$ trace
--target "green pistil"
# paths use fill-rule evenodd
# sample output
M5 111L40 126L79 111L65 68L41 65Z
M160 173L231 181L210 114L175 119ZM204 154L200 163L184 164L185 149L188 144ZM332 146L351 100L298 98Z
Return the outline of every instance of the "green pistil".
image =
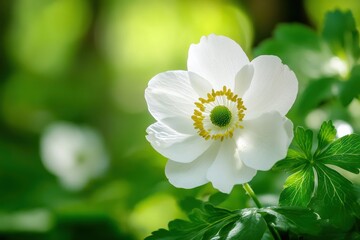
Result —
M221 106L217 106L214 108L213 109L210 114L210 119L212 123L213 124L219 127L225 127L230 123L232 116L232 115L230 111L227 107L223 106L219 105Z

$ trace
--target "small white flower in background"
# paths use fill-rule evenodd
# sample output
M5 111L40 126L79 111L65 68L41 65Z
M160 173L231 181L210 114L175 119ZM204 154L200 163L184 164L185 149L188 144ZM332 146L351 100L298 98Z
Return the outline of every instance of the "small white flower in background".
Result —
M351 125L348 123L344 121L340 120L336 120L334 121L334 125L335 127L337 132L336 136L339 138L353 133L353 129Z
M298 83L295 74L275 56L259 56L250 62L241 47L231 39L221 36L211 35L207 37L202 37L199 44L190 46L187 64L188 71L170 71L158 74L151 79L145 93L149 111L157 121L147 129L147 139L156 150L169 159L165 171L167 177L174 186L184 188L192 188L211 182L214 187L225 193L229 193L234 185L249 182L255 175L258 170L268 170L279 160L285 157L293 136L293 127L292 122L284 116L294 103L298 89Z
M41 144L41 153L43 163L47 169L49 171L58 177L63 186L70 190L81 190L92 179L97 177L104 173L108 166L108 158L101 139L95 131L87 127L81 127L68 123L58 123L50 126L46 129L42 137Z

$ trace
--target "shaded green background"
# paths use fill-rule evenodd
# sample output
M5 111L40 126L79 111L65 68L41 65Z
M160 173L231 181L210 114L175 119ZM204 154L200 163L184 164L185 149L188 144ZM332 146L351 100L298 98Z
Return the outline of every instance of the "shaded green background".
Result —
M0 239L141 239L160 227L166 227L168 220L183 216L176 201L188 195L206 199L216 191L209 185L191 190L176 189L167 182L164 175L164 167L166 160L152 149L145 139L145 129L154 121L147 111L143 93L150 78L160 72L176 69L186 69L187 52L190 44L199 42L201 36L213 33L225 35L234 39L241 45L250 57L254 56L252 49L264 39L269 37L279 23L298 21L310 26L320 33L323 13L330 9L336 8L360 10L360 5L354 0L344 5L341 1L262 1L150 0L119 1L53 0L16 0L0 2ZM108 170L101 176L92 180L81 190L69 191L60 184L56 176L47 171L41 161L40 144L44 130L51 124L63 121L93 128L102 137L110 161ZM359 131L360 126L359 103L354 101L347 109L335 103L316 110L312 120L305 121L307 115L291 112L289 116L295 123L315 128L320 126L322 118L342 119L352 124L355 131ZM258 173L252 184L264 203L276 204L284 179L283 173ZM250 205L241 188L236 187L231 195L221 206L229 208L243 207ZM354 11L355 20L360 21L360 11Z

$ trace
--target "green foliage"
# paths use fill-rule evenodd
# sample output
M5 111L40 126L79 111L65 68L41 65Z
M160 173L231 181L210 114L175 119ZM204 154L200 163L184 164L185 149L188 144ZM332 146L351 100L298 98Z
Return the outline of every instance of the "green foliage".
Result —
M349 105L353 99L360 96L360 65L355 65L357 66L354 66L351 72L349 79L345 82L340 82L339 85L339 89L340 99L341 103L345 106Z
M299 80L303 82L306 82L310 80L324 75L323 69L325 68L326 62L332 55L330 51L326 47L322 38L313 30L307 26L295 23L290 24L280 24L275 30L273 38L264 41L256 48L254 52L256 56L263 55L275 55L280 57L284 63L288 65L296 74Z
M359 34L356 27L355 19L350 11L344 12L337 10L336 11L330 12L326 14L325 19L322 35L325 40L329 45L333 52L337 55L345 54L348 59L352 61L357 60L359 57L360 52L359 41Z
M281 195L280 201L282 205L287 206L296 206L307 207L310 202L314 188L315 183L313 170L310 166L306 165L298 171L288 177L284 185L284 189Z
M322 36L328 43L333 52L337 55L347 60L349 67L353 66L346 82L339 82L339 97L342 104L346 107L352 100L352 99L360 96L360 69L359 60L360 54L359 35L353 15L350 11L343 13L339 11L335 11L327 14L323 31Z
M324 21L324 26L320 35L309 27L297 24L285 24L281 25L275 30L274 37L261 43L255 51L255 55L271 54L279 56L296 74L299 81L306 84L300 86L303 93L299 96L298 107L299 114L306 114L312 110L334 99L339 99L343 106L349 105L353 99L360 97L360 69L359 60L360 54L359 35L354 18L350 11L344 12L337 10L326 14Z
M312 143L313 135L312 131L308 130L306 130L301 127L297 127L299 128L296 128L294 137L293 142L293 148L289 148L287 156L288 161L281 161L277 163L274 167L274 169L290 169L294 170L300 167L307 162L307 159L311 158L312 154L311 152L312 148Z
M302 113L305 114L309 113L312 110L320 106L324 103L324 100L329 100L336 97L332 89L336 88L339 83L338 79L333 77L327 77L319 79L315 81L310 81L301 96L300 99L299 103L301 110ZM348 99L350 97L346 97L348 101ZM353 99L351 98L350 102Z
M319 219L318 215L311 211L310 209L298 207L272 207L268 208L259 209L258 212L262 213L266 213L264 217L267 223L285 232L290 231L300 235L304 233L315 235L319 234L320 226L317 220Z
M316 151L316 155L317 154L325 149L324 148L330 144L332 142L333 142L336 136L336 130L331 121L327 122L324 122L322 125L318 134L318 147Z
M216 208L209 204L207 204L195 209L188 215L190 221L181 220L177 219L169 223L169 230L161 229L152 233L152 236L146 238L147 240L164 239L170 240L183 239L222 239L239 239L239 237L253 237L253 239L261 239L262 236L266 229L266 224L260 215L253 209L247 209L240 211L229 211L224 209ZM247 231L241 231L246 227Z
M278 169L283 169L294 173L287 178L280 199L280 206L290 206L309 207L317 213L325 220L335 227L347 230L351 227L354 220L354 216L359 216L359 211L360 207L355 194L352 183L336 171L329 167L329 165L334 165L354 173L359 173L360 163L360 135L355 134L347 135L336 140L336 130L330 121L323 123L317 137L318 143L316 151L311 151L312 143L312 131L298 127L295 132L295 136L286 158L274 167Z
M289 232L301 235L307 234L316 235L320 230L320 226L317 222L318 218L317 214L306 208L294 207L274 207L255 209L257 208L247 208L240 210L230 211L212 206L212 205L203 203L201 207L193 209L188 215L189 221L181 220L177 219L169 223L168 230L161 229L152 233L146 240L175 240L186 239L191 240L204 239L225 239L229 240L234 239L262 239L269 229L273 227L284 232ZM191 205L195 200L187 199Z
M355 134L351 134L343 137L335 141L329 142L327 148L317 154L316 158L324 164L329 164L337 166L353 173L358 174L360 166L360 135ZM337 130L333 129L334 133Z

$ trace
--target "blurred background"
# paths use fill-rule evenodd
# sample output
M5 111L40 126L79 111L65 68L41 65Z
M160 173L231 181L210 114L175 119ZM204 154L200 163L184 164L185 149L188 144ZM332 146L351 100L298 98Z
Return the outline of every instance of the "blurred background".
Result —
M320 0L316 1L256 0L222 1L217 0L47 0L0 0L0 239L142 239L158 228L167 226L167 221L184 216L176 201L187 196L195 196L204 199L217 192L209 184L192 190L176 189L167 182L164 173L165 159L153 150L145 139L145 128L154 122L147 110L143 94L148 82L155 74L168 70L186 69L187 52L191 43L198 43L201 36L213 33L227 36L237 41L251 58L265 51L262 42L271 37L276 27L284 23L298 22L308 26L316 33L320 33L325 12L334 9L351 9L358 24L360 19L360 4L357 0L342 1ZM323 120L333 119L341 134L360 131L360 102L355 99L345 108L335 100L304 111L297 107L288 115L296 124L318 130ZM258 173L252 184L254 189L266 204L276 204L284 179L284 173ZM221 203L223 207L232 208L246 207L250 204L240 187L236 187L228 199ZM315 70L308 66L304 69L295 68L300 84L305 86L309 80L303 72ZM291 67L291 59L280 49L278 55ZM342 76L346 71L335 61L335 73ZM359 177L349 176L352 180L359 183ZM277 55L276 49L270 53ZM215 194L212 198L221 197Z

